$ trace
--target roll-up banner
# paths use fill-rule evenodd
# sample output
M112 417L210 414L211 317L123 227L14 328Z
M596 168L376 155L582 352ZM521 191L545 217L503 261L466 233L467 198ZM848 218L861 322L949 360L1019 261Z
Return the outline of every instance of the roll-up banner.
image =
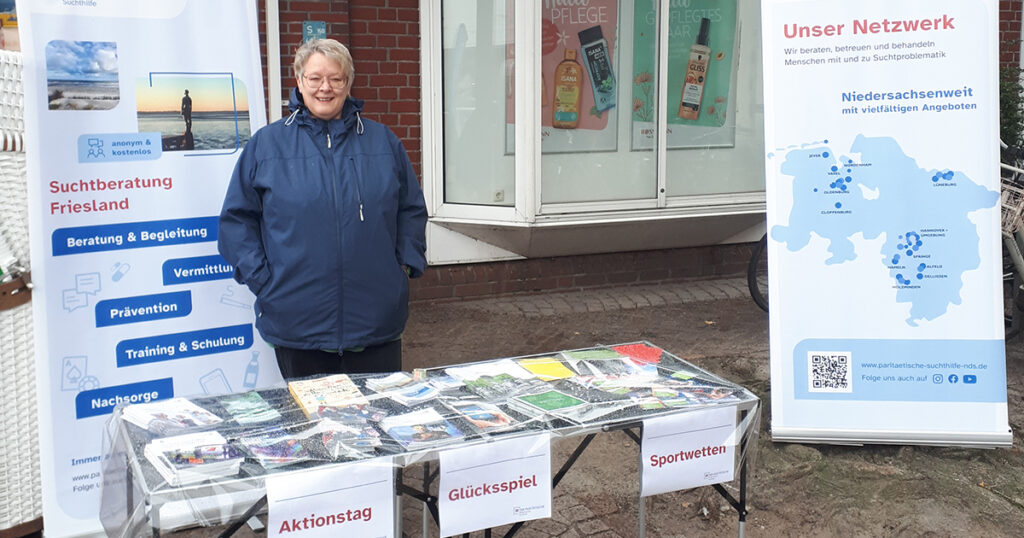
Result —
M1002 311L998 157L998 6L995 0L866 0L862 2L762 0L767 194L771 304L772 439L784 441L1009 446Z
M207 2L195 0L37 0L17 3L23 46L30 215L44 516L47 536L83 535L101 530L98 518L103 425L116 405L187 395L235 392L281 382L270 351L253 330L252 295L231 279L233 269L216 253L217 217L234 163L251 134L266 122L258 42L256 5L250 0Z

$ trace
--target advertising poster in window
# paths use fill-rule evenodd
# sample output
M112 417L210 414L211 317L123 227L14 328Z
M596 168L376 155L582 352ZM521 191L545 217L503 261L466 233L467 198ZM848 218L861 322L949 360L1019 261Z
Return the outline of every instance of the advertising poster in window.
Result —
M763 2L764 85L772 394L772 435L774 440L1009 446L1012 440L1008 419L1001 280L998 59L998 4L995 0L777 1Z
M42 0L18 5L24 57L25 116L37 366L43 501L47 536L78 535L98 531L104 425L118 405L185 396L237 392L281 382L272 353L253 330L253 296L232 279L233 268L217 254L217 220L226 187L241 148L266 121L257 35L256 8L253 2L153 1L124 0L84 1Z
M617 150L617 112L619 108L619 69L616 61L619 13L619 0L544 0L542 9L541 78L542 153L613 151ZM506 61L508 82L506 86L506 153L514 153L514 63L510 44ZM507 2L510 15L506 19L512 21L513 2Z
M734 101L737 59L737 0L683 0L669 2L668 44L667 147L673 149L692 147L714 147L733 146L735 139ZM634 36L631 116L632 120L632 150L648 150L653 148L656 121L657 25L656 0L637 0L634 5Z

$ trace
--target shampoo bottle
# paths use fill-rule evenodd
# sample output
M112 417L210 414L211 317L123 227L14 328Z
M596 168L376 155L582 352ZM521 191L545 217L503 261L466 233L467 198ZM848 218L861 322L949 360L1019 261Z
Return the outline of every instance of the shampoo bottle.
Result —
M564 59L556 68L555 73L552 119L552 126L561 129L575 129L579 121L579 111L581 99L582 67L576 60L576 49L566 49Z
M683 119L694 120L698 119L710 59L709 36L710 19L702 18L697 41L691 48L689 61L686 70L678 116Z
M596 110L601 111L606 110L615 106L616 83L606 40L603 37L602 28L598 25L586 29L578 33L581 45L581 49L593 91Z

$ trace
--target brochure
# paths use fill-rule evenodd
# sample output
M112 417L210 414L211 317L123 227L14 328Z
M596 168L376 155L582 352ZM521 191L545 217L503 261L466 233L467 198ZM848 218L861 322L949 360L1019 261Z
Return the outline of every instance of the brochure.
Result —
M582 400L557 390L551 389L540 393L519 396L510 400L510 404L520 406L524 404L528 407L538 409L544 412L549 412L558 411L581 406L587 404Z
M129 405L125 407L122 413L122 418L127 421L160 436L193 428L199 428L220 423L224 420L203 408L184 398L178 397L153 402Z
M215 431L207 431L154 439L143 448L144 455L170 486L180 486L199 482L209 479L236 475L243 459L242 454L227 442L221 434Z
M375 378L369 378L364 382L367 388L376 392L382 392L406 386L413 381L413 377L404 372L395 372L385 377Z
M633 344L627 344L612 346L613 350L629 357L635 362L639 364L658 364L661 360L663 350L657 347L644 343L637 343Z
M315 413L321 406L338 407L349 405L364 405L368 403L366 399L352 380L346 374L337 374L329 376L289 382L288 387L290 392L297 403L307 416L316 416Z
M358 459L372 456L375 448L382 445L379 432L370 423L357 421L341 422L330 419L321 419L317 425L322 435L322 440L328 455L331 459Z
M238 424L244 425L264 422L279 419L282 415L274 409L255 390L246 393L226 395L220 400L225 409Z
M316 426L310 428L306 427L280 428L272 428L243 437L239 440L247 452L267 470L316 459L310 446L319 441L315 437L320 433Z
M539 379L543 381L550 381L558 379L565 379L573 377L575 373L564 365L560 359L553 356L547 357L524 358L515 361L521 366L535 375Z
M546 391L549 387L546 383L536 378L533 374L509 359L502 359L497 361L445 368L445 372L452 377L464 383L469 390L483 399L492 402L499 402L521 394L529 394Z
M481 401L453 401L448 404L460 418L464 419L481 433L490 433L507 430L518 426L518 422L496 405Z
M449 421L442 416L437 410L431 407L400 415L388 417L381 421L380 426L388 435L402 446L410 450L447 443L463 438L465 434Z

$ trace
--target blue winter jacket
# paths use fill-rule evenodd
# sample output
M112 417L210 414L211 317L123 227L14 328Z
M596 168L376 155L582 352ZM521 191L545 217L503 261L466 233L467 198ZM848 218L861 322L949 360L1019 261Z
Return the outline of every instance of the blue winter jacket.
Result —
M408 314L408 277L402 266L407 266L412 277L420 276L425 268L425 234L426 212L422 192L402 143L386 126L360 117L363 101L350 98L345 102L340 119L325 121L312 117L297 90L291 92L291 115L257 131L241 153L228 187L219 222L218 248L222 256L235 267L234 278L255 293L256 326L263 338L271 344L303 349L343 350L388 342L402 335Z

